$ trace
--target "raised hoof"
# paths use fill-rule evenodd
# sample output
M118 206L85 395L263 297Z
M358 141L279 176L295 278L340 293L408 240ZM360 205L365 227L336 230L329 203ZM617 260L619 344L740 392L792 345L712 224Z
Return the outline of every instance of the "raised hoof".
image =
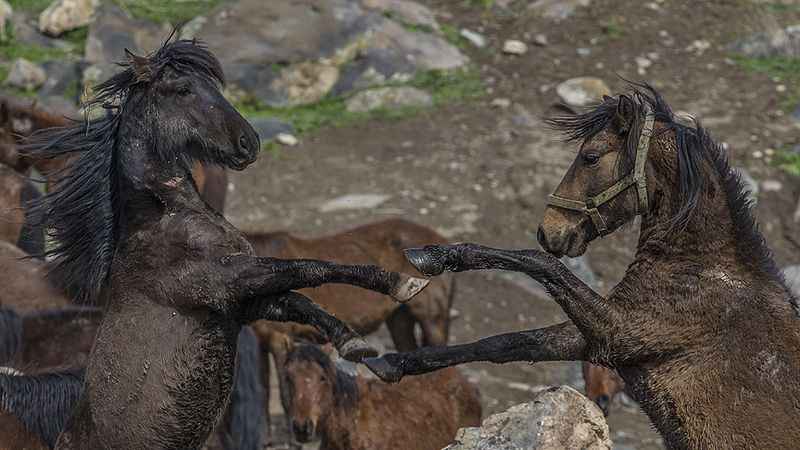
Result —
M366 358L378 356L379 352L360 337L356 337L350 339L338 347L337 349L341 357L349 361L357 363L361 362Z
M399 367L393 365L384 357L372 357L363 359L363 363L367 366L369 370L377 376L383 381L389 383L394 383L398 382L402 379L403 374Z
M445 269L443 262L439 260L433 252L426 248L413 248L411 249L406 249L404 252L406 259L421 273L427 276L436 276L442 274Z
M401 303L407 302L419 293L429 284L429 280L425 279L408 276L409 275L400 274L400 279L395 288L393 293L391 294L392 298Z

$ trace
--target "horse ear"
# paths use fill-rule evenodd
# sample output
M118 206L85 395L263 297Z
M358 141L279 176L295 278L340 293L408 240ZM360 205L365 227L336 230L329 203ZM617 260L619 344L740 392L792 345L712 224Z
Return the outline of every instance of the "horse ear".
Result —
M615 131L621 135L626 133L629 131L634 118L635 110L634 102L628 95L620 95L612 123Z
M139 56L134 54L127 48L123 51L125 51L129 66L133 69L137 82L147 82L151 81L152 73L148 58Z

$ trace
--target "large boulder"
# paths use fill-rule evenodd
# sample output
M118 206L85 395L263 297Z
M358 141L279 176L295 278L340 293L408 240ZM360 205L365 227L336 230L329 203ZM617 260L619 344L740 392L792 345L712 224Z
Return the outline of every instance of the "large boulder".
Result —
M32 90L38 88L45 82L47 78L46 74L42 68L36 64L22 58L17 58L13 63L4 84L14 87L26 90Z
M39 15L39 29L42 33L53 36L57 36L67 31L88 25L90 23L96 7L100 4L99 0L56 0Z
M455 442L444 450L560 450L564 449L611 450L608 426L600 409L592 402L572 388L567 386L547 388L535 395L532 401L514 406L504 412L493 415L484 420L481 428L466 428L459 430Z
M231 90L272 106L287 106L313 103L330 94L343 94L390 81L408 79L417 71L435 69L453 69L464 65L469 61L460 51L437 34L418 30L403 25L407 20L431 24L432 16L404 1L352 0L311 0L303 2L288 0L240 0L224 3L206 16L193 20L183 37L197 37L207 42L224 65Z

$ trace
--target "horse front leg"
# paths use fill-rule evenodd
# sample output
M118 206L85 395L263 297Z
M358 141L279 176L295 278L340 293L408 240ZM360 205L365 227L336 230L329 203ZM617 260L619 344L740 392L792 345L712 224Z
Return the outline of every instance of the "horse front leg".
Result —
M570 321L544 328L504 334L489 337L467 344L437 347L427 347L404 353L387 354L377 358L368 358L363 361L371 371L385 382L397 382L407 375L418 375L470 362L486 361L500 364L521 361L531 362L546 361L561 361L584 360L586 344L585 340L576 327Z
M496 269L525 273L543 285L553 299L557 302L583 335L597 346L603 348L602 354L608 349L608 344L615 335L619 335L619 327L625 324L625 314L579 279L555 257L542 251L534 250L510 250L498 249L472 244L455 244L453 245L433 245L420 248L406 250L406 256L410 263L422 273L428 276L434 276L447 271L455 272L473 270Z
M400 273L387 271L377 266L365 265L344 265L326 261L307 259L282 259L266 257L255 257L243 255L233 255L222 258L222 266L234 270L235 278L233 287L246 297L266 296L304 288L315 287L329 283L341 283L360 287L388 295L398 302L406 302L423 290L430 281Z
M311 326L316 329L333 344L343 358L355 362L360 362L366 357L378 355L377 350L370 346L348 325L330 314L316 304L310 299L299 293L290 291L264 298L249 301L241 311L241 323L248 323L258 320L266 320L282 322L293 322Z

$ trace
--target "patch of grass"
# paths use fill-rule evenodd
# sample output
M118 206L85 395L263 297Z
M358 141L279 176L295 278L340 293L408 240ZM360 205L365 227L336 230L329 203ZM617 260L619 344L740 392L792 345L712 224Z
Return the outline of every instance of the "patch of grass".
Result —
M464 0L467 5L467 6L474 7L478 7L482 8L486 10L491 9L494 4L495 0Z
M777 165L782 169L796 176L800 176L800 153L793 152L787 151L779 151L775 160Z
M13 39L0 44L0 58L11 61L17 58L23 58L36 63L59 58L65 56L65 51L60 49L43 47L35 45L21 43Z
M23 11L38 15L48 7L52 2L52 0L8 0L8 2L15 11Z
M324 127L340 127L373 118L390 119L398 119L408 117L418 113L421 109L413 107L390 109L381 109L358 113L347 111L345 97L328 97L315 104L282 108L270 107L251 100L238 103L236 108L244 115L250 117L269 117L291 123L298 135L309 133ZM473 70L466 69L455 71L430 71L419 74L406 83L389 84L389 86L413 86L427 91L432 95L435 106L476 98L484 94L485 90L478 73Z
M759 58L751 58L738 55L732 58L742 67L753 72L764 73L786 85L787 91L784 98L781 103L781 107L787 111L791 110L800 104L800 58L777 57Z
M770 3L767 3L763 5L767 10L773 13L779 14L781 13L800 12L800 5L796 4L789 4L774 2Z
M88 26L83 27L79 28L67 32L62 35L61 38L72 45L74 52L81 55L84 53L88 36Z
M455 46L463 50L470 46L469 41L461 35L459 29L449 24L441 24L440 29L444 38L450 43Z
M616 19L612 19L602 24L602 29L603 33L611 39L615 40L621 38L625 35L625 30L623 26Z
M206 13L222 2L224 0L184 0L180 1L172 0L112 0L119 6L130 13L133 17L144 19L158 23L169 23L173 25L177 25L188 21L198 16Z

